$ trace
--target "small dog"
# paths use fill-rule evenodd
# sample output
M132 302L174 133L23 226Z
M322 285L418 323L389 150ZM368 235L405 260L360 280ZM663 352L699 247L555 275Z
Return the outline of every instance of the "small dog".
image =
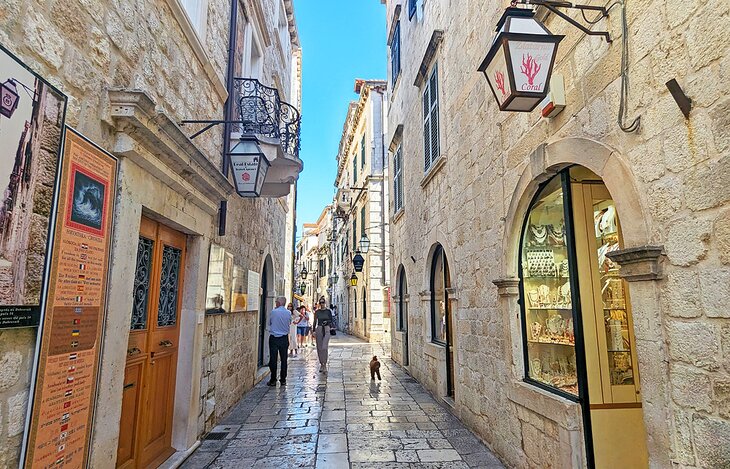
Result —
M372 360L370 362L369 366L370 368L371 380L374 380L376 375L377 375L378 380L382 380L380 372L380 368L381 364L378 360L377 356L373 356Z

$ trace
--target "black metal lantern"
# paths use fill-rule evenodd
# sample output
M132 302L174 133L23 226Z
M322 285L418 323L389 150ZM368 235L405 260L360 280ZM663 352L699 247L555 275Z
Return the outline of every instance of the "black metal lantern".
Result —
M235 180L236 190L239 195L243 197L259 197L270 165L270 163L259 146L257 137L246 135L241 137L237 144L229 151L228 156Z
M306 280L308 273L306 266L304 266L300 274L302 279L305 280Z
M352 275L350 278L350 282L351 286L356 287L358 282L358 278L355 272L354 271Z
M0 114L8 118L11 118L18 106L20 96L17 90L16 81L12 79L9 79L0 85Z
M546 97L559 43L564 36L554 35L540 22L535 19L533 10L510 7L506 9L497 26L497 33L490 49L478 70L484 73L501 111L530 112Z
M300 285L300 294L303 295L306 293L306 284L302 282Z
M369 250L370 245L370 241L366 234L364 232L359 243L360 251L363 253L367 254Z
M335 273L332 278L333 278L333 282L336 283L338 282L339 276Z
M356 251L355 255L352 260L355 272L362 272L365 260L364 259L360 253L360 251Z

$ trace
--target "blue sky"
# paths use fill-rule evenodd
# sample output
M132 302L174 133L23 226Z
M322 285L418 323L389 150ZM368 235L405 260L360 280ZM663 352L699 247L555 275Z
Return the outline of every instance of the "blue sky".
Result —
M303 223L316 221L324 206L332 201L336 171L336 157L343 124L346 116L348 103L358 97L354 92L354 82L356 78L375 79L386 79L386 56L385 7L379 0L295 0L294 5L303 57L302 126L302 145L300 155L304 163L304 170L299 176L297 214L297 237L301 236Z

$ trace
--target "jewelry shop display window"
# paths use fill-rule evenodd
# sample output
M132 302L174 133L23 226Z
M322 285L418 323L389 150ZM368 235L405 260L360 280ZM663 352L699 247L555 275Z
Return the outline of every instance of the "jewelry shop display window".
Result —
M530 209L523 231L521 247L521 298L525 351L526 379L551 388L573 399L579 397L574 328L576 317L573 310L570 261L570 252L566 235L566 207L562 177L555 177L539 192Z
M520 300L525 362L525 381L580 403L584 422L587 458L598 467L647 467L647 453L633 324L627 283L619 275L619 266L613 263L607 254L623 248L620 217L613 199L601 178L584 167L573 166L563 170L540 188L528 211L523 228L520 247Z

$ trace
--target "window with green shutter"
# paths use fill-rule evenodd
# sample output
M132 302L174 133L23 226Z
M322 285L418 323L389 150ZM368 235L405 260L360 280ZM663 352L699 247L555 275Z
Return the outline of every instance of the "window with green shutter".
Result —
M403 179L402 166L402 149L400 145L396 151L393 158L394 174L393 200L394 202L394 212L398 212L403 206L403 184L402 177Z
M361 237L366 235L366 209L364 206L361 210L360 221L361 219Z
M436 64L434 66L429 79L425 84L423 95L424 133L424 170L427 171L440 156L439 127L439 118L438 114L439 110L438 95L438 69Z
M365 164L366 146L365 138L365 134L364 133L362 138L361 145L361 151L360 149L361 155L361 168L364 168Z

